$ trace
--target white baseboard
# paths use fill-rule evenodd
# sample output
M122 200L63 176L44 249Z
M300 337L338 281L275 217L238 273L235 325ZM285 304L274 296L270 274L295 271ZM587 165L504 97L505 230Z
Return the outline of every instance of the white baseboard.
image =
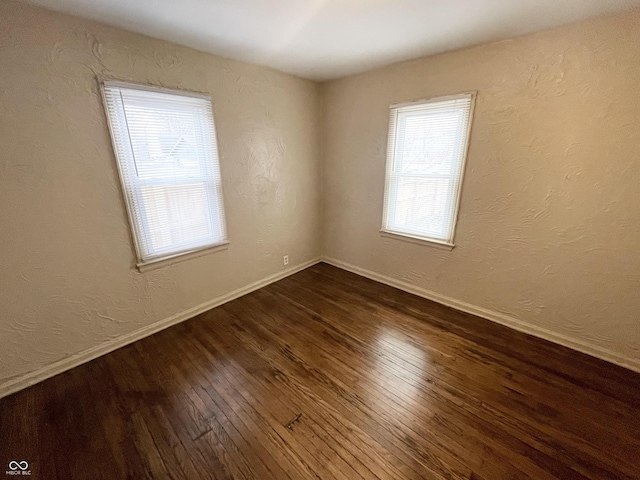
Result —
M189 319L209 310L266 286L318 263L322 260L318 258L299 265L292 267L245 286L222 295L206 302L130 333L62 359L37 370L14 378L0 385L0 398L6 396L80 365L165 329L171 326Z
M538 326L527 323L502 313L477 306L413 285L407 282L384 275L341 261L331 258L323 257L322 261L326 263L370 279L453 308L500 324L530 335L535 336L626 368L640 373L640 360L625 357L619 354L597 346L588 344L583 342Z
M363 268L331 258L324 257L312 260L282 271L218 297L165 319L97 346L67 357L42 368L14 378L0 385L0 398L4 397L87 362L188 319L268 285L323 261L334 266L376 281L476 316L492 321L525 333L547 340L635 371L640 373L640 361L625 357L597 346L587 344L558 333L527 323L501 313L473 305Z

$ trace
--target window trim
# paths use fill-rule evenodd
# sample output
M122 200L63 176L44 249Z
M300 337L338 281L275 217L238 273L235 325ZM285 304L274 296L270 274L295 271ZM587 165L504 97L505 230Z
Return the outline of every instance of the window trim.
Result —
M208 244L197 248L174 252L144 260L140 251L139 244L140 240L135 226L136 222L127 197L125 177L118 159L117 147L113 133L115 129L109 114L105 86L109 86L134 89L152 92L179 95L207 100L213 105L213 101L210 95L201 92L173 89L131 82L127 82L97 75L96 78L102 99L105 116L107 120L108 130L118 174L122 199L125 205L129 226L130 235L136 258L135 267L141 273L171 265L178 262L225 250L230 246L228 230L225 240L215 244ZM220 207L224 213L224 189L221 181L220 187L223 201ZM217 129L214 129L214 138L216 147L218 146ZM218 153L218 168L222 178L219 151ZM213 119L215 124L215 116L211 111ZM225 223L226 217L223 212Z
M174 254L159 258L155 258L144 262L138 262L135 267L142 273L178 263L190 259L229 249L230 242L228 240L220 243Z
M438 248L451 251L456 246L455 244L431 238L421 237L404 233L400 233L393 231L382 229L380 231L380 236L392 239L420 245Z
M389 114L386 167L385 168L382 225L380 231L381 236L423 245L438 247L451 250L456 246L455 239L466 167L470 142L474 111L478 91L465 91L454 94L420 99L415 101L396 103L389 106ZM470 97L469 118L467 124L466 140L463 149L463 156L460 168L459 185L453 205L454 210L452 221L451 235L449 239L444 239L419 235L397 231L386 228L387 205L384 199L388 198L391 171L393 167L395 149L396 131L393 132L393 146L391 142L391 110L463 98Z

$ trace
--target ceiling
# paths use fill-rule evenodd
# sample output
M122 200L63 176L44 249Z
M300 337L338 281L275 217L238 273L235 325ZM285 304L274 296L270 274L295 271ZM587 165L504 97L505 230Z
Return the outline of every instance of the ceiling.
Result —
M327 80L407 59L512 37L545 29L598 15L619 12L640 6L640 0L28 0L33 4L83 17L227 57L267 66L313 80Z

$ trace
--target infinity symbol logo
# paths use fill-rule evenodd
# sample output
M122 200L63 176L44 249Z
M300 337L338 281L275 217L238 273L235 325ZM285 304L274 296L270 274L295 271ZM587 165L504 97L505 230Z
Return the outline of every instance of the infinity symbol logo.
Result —
M12 462L9 462L8 468L15 471L16 470L27 470L29 465L27 461L23 461L19 462L15 461L10 461Z

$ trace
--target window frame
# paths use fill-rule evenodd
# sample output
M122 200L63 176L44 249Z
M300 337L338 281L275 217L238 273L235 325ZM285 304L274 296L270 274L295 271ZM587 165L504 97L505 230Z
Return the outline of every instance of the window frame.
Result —
M379 231L381 236L407 242L452 250L455 246L454 241L459 213L462 190L468 155L477 91L466 91L450 95L427 98L409 102L396 103L389 106L388 140L386 164L385 169L382 225ZM393 110L397 110L407 107L414 107L454 100L463 98L470 98L469 113L466 135L462 152L463 156L460 167L457 190L454 194L453 213L449 238L445 239L394 230L387 228L389 210L388 206L391 178L395 160L395 147L397 140L398 121L393 124L392 119Z
M97 76L97 80L102 99L115 161L117 167L121 191L126 209L131 237L136 257L136 268L141 272L160 268L178 262L227 249L230 244L226 227L226 217L224 205L224 196L220 158L218 150L218 144L217 131L213 109L213 102L210 96L205 93L159 87ZM180 251L170 251L165 254L143 259L140 244L141 240L138 231L138 223L130 203L126 179L122 168L127 168L120 160L114 134L115 129L109 111L106 92L106 86L195 98L206 100L211 104L212 109L211 113L214 126L213 137L216 150L217 166L220 177L220 205L216 206L221 212L225 235L222 241ZM149 225L139 225L140 229L148 230ZM208 191L207 195L214 194Z

